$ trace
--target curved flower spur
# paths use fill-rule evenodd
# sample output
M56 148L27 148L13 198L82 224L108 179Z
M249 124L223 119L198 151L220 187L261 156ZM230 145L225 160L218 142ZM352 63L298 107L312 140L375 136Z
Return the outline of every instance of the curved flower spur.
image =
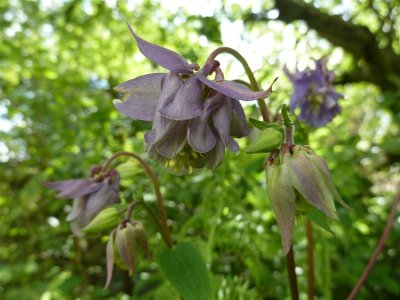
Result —
M146 149L151 158L162 163L166 170L179 175L190 173L195 169L206 167L210 169L216 168L222 160L226 148L235 153L239 151L239 146L233 137L242 137L248 135L247 123L243 108L238 100L243 100L247 101L265 98L271 94L272 86L264 91L253 91L243 85L233 81L224 80L224 75L220 67L219 62L209 58L201 69L197 64L190 64L181 56L175 52L148 42L136 35L128 24L130 30L136 41L142 54L154 62L169 70L169 73L154 73L141 76L118 85L115 90L124 94L123 101L115 100L114 105L123 114L133 119L153 122L152 129L145 134ZM207 77L215 72L215 79L210 81Z

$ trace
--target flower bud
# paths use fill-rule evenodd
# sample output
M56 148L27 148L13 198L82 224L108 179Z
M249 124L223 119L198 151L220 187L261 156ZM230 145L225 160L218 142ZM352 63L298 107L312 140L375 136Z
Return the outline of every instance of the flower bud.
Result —
M151 254L148 248L146 235L142 223L137 221L129 222L131 221L124 221L111 233L110 238L107 244L107 276L106 287L108 287L112 277L113 264L115 263L119 268L129 270L130 275L134 274L135 268L143 253L150 256Z
M272 151L278 148L282 143L283 134L279 131L273 128L267 128L263 130L262 130L259 135L256 141L249 146L246 151L248 153L267 153Z
M294 188L293 188L288 175L288 170L286 165L277 163L277 161L269 160L266 165L267 194L270 201L272 210L275 214L282 238L282 244L285 256L289 250L291 245L295 222L296 210L296 194Z
M82 231L86 234L95 233L111 229L118 225L121 220L121 212L125 209L125 205L117 204L110 207L104 209L85 227Z
M318 159L319 164L324 161L316 155L309 147L299 146L294 146L292 150L293 154L287 152L284 156L283 161L288 167L288 173L293 186L308 204L322 211L324 214L333 219L337 219L336 211L333 199L334 199L334 195L331 190L334 189L330 176L329 171L325 165L325 170L318 167L314 162Z
M306 146L294 146L289 149L283 145L280 156L276 153L270 157L266 164L267 194L271 204L271 207L277 219L278 226L281 232L284 254L286 255L290 248L293 233L296 214L303 214L315 208L316 208L331 219L337 219L336 210L333 200L334 198L344 206L348 207L343 201L334 186L328 169L323 159L317 156L312 149Z

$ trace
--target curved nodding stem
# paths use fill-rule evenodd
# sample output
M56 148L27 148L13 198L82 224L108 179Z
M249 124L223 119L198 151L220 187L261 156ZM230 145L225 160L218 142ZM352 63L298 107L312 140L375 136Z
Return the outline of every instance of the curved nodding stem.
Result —
M134 159L138 161L148 176L151 181L153 185L157 200L157 203L161 220L162 227L161 234L166 244L170 248L172 249L173 243L170 231L167 223L167 219L166 212L163 202L163 198L160 191L160 186L157 178L155 174L146 162L138 155L134 153L125 151L121 151L114 154L103 164L102 170L106 171L109 167L113 160L117 158L122 156L126 156Z
M249 79L250 83L250 88L253 90L257 91L261 90L256 79L249 65L243 56L237 51L229 47L220 47L213 51L209 56L206 63L210 61L215 59L219 54L226 53L231 55L237 59L242 65ZM266 104L264 100L262 99L258 99L258 105L264 121L268 123L270 122L270 118L268 109Z
M223 53L227 53L235 57L242 65L249 79L250 83L250 88L253 90L260 90L260 88L251 69L249 65L245 59L240 53L233 49L228 47L220 47L214 51L210 54L207 60L208 61L214 60L218 55ZM291 296L293 300L299 299L299 295L296 275L295 270L295 263L293 250L292 245L287 255L285 256L286 260ZM270 118L268 109L266 104L263 99L258 99L258 106L264 121L268 123L270 122ZM286 137L293 141L292 132L292 126L286 131Z

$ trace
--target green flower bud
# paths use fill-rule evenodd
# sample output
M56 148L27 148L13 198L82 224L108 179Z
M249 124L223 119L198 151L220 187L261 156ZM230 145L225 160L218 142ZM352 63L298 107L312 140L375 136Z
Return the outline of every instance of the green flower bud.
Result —
M320 210L332 219L337 219L336 211L333 199L333 195L330 189L327 185L326 182L330 180L325 172L322 172L312 161L311 156L313 152L307 152L311 148L298 146L293 146L293 155L289 152L284 154L283 159L283 163L287 165L289 177L293 186L308 204Z
M289 179L287 166L273 161L274 160L269 160L266 165L267 194L270 201L272 210L275 214L282 238L282 244L284 251L285 256L290 249L294 229L296 212L296 194Z
M290 248L294 227L296 214L305 214L316 208L331 219L337 219L336 211L333 199L339 201L343 206L348 207L343 201L333 185L332 178L324 160L316 155L312 149L306 146L293 146L290 150L286 147L282 146L281 153L275 153L269 159L266 164L267 194L270 201L272 210L276 216L279 229L281 233L284 252L285 256Z
M271 152L277 149L282 143L283 135L280 131L273 128L267 128L263 130L261 130L259 135L256 141L249 146L246 151L248 153L266 153Z
M129 270L131 276L134 272L137 264L141 258L143 253L149 256L151 254L148 248L146 235L142 223L135 221L132 222L128 221L124 221L111 233L110 238L107 244L107 275L106 288L111 281L114 262L119 268Z
M82 231L86 234L95 233L107 230L116 227L121 220L121 212L125 209L126 205L118 204L106 208L101 211Z

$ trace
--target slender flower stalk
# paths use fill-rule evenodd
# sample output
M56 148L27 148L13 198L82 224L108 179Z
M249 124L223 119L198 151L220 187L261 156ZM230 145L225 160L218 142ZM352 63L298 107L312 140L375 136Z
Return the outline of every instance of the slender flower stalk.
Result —
M250 88L255 91L259 91L260 87L249 65L243 56L237 51L229 47L220 47L212 52L209 56L207 60L213 60L219 55L225 53L232 55L235 58L241 63L250 82ZM270 116L269 111L264 99L258 99L257 101L263 120L268 123L270 122ZM276 78L271 86L278 79Z
M312 222L308 219L307 218L306 225L306 233L308 245L307 246L307 268L308 266L307 275L307 292L308 300L313 300L314 298L315 291L314 280L314 254L313 229Z
M355 300L360 290L376 262L378 257L382 251L391 229L395 221L397 208L400 203L400 191L394 199L388 219L386 225L378 243L368 263L358 281L351 292L347 298L347 300Z
M221 47L211 53L208 59L215 59L217 55L222 53L226 53L230 54L236 58L242 64L249 79L251 84L251 89L255 90L259 90L259 86L250 67L244 57L234 49L227 47ZM292 300L298 300L299 296L296 273L295 272L295 262L293 249L291 245L286 255L285 256L291 295ZM259 109L263 118L264 122L269 123L270 119L269 112L264 100L260 98L258 101ZM285 139L287 144L291 147L293 140L293 128L291 123L289 126L285 127ZM276 78L274 82L278 79Z
M297 277L295 271L295 267L296 267L295 263L293 247L291 246L288 253L287 253L285 257L286 259L286 263L288 275L289 285L290 289L291 297L292 300L298 300L299 298L299 294L297 281Z
M160 191L160 186L157 178L155 174L149 166L140 156L136 154L131 152L122 151L114 154L104 163L103 170L107 170L112 162L114 160L119 157L123 156L127 156L133 158L138 161L143 168L146 173L151 181L153 185L156 196L162 227L161 235L163 236L164 240L169 248L172 248L173 243L170 231L167 222L167 217L162 195Z

